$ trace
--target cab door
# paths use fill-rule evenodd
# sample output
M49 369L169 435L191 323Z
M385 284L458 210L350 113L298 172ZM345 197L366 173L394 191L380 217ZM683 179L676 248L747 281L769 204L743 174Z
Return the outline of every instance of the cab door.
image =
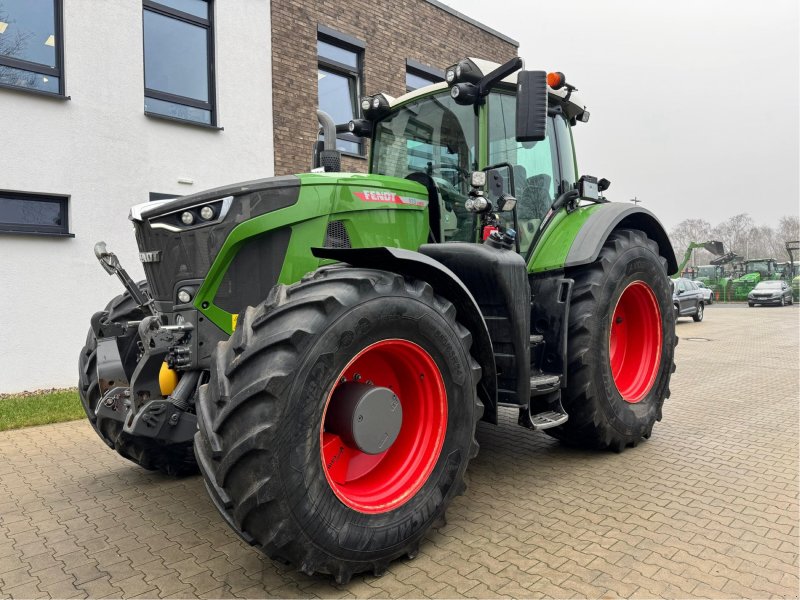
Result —
M521 253L525 256L531 247L543 218L557 196L561 183L557 146L555 136L555 125L553 117L548 117L546 139L539 142L517 142L516 137L515 119L516 115L516 98L513 94L494 93L489 96L488 109L488 151L486 167L506 163L512 166L513 189L517 202L518 232Z

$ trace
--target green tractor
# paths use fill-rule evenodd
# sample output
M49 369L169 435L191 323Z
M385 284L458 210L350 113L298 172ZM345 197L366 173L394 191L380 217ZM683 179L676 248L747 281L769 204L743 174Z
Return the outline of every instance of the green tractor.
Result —
M712 292L714 301L726 302L733 299L732 286L732 282L734 278L731 271L726 269L726 265L736 261L741 261L741 257L733 252L729 252L711 260L711 264L698 266L696 270L696 279L704 283Z
M393 99L381 93L362 99L363 119L347 124L347 130L372 139L369 175L340 173L335 126L323 113L324 144L316 151L316 172L246 182L175 199L134 206L130 212L147 280L136 285L101 241L94 250L105 271L119 277L127 291L94 315L80 362L80 394L89 419L101 438L123 456L144 467L174 474L201 472L210 496L224 519L245 540L276 560L288 561L306 573L327 573L344 583L356 572L382 573L394 558L415 555L425 532L442 521L448 504L465 490L465 468L479 450L475 435L478 420L496 424L501 410L517 410L519 424L575 446L620 451L649 437L669 392L676 339L669 274L678 271L674 253L659 220L642 207L607 201L601 194L609 182L577 174L570 129L590 116L562 74L522 70L519 58L500 66L468 58L447 69L446 81Z
M733 299L736 301L747 301L749 292L753 290L760 281L773 280L780 280L782 277L777 268L777 261L772 258L762 258L758 259L744 260L744 274L739 277L732 282Z

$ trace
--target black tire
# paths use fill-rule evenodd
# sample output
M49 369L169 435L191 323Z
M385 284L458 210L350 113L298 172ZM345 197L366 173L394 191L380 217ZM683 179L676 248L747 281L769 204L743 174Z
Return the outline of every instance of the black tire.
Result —
M782 307L784 307L786 304L785 296L781 296L780 305Z
M197 473L197 467L191 444L174 445L166 445L156 440L131 436L122 430L122 425L115 421L104 420L102 427L98 426L95 410L101 396L96 368L96 351L97 341L91 327L88 332L86 342L79 356L79 395L85 412L94 430L105 443L125 458L148 470L158 470L168 475L181 476ZM110 321L140 320L144 315L127 292L111 300L103 310L109 311ZM128 366L135 365L138 351L135 332L117 341L123 363ZM148 286L144 280L138 283L140 289L147 290Z
M714 296L713 291L712 293L709 297L708 301L708 305L712 305L714 302Z
M699 303L697 309L695 313L692 317L695 322L700 322L703 320L704 312L704 305L701 301L701 303Z
M754 303L749 302L748 305L748 306L752 308L753 306L754 308Z
M569 317L568 374L567 388L562 391L562 402L570 418L563 426L546 430L548 434L570 445L587 448L620 450L637 445L641 438L649 438L655 422L661 420L663 401L670 396L669 382L674 369L674 348L677 342L672 294L666 270L667 262L660 254L656 243L639 230L619 230L612 232L594 263L567 272L575 280ZM636 403L626 401L619 392L612 376L609 344L613 314L621 295L632 283L643 283L652 294L660 321L661 338L660 359L653 371L654 379L646 394Z
M441 518L452 499L465 490L464 475L469 460L478 454L475 427L484 410L476 391L481 369L470 354L471 334L457 322L454 305L434 294L429 284L382 271L335 267L320 269L293 286L276 286L262 305L246 309L232 338L219 344L213 356L210 382L201 388L198 404L198 430L194 446L209 493L225 520L246 541L257 546L271 558L293 564L309 575L315 572L332 574L340 584L349 580L353 573L370 571L380 575L394 558L416 554L421 537ZM322 420L327 401L349 361L372 344L391 339L409 340L425 350L434 361L446 388L447 421L443 444L431 471L417 493L388 512L369 514L349 507L335 495L321 459Z

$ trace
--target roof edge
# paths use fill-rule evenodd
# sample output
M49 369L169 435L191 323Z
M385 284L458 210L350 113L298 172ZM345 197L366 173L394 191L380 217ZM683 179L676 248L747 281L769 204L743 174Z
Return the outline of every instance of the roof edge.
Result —
M426 2L462 20L518 48L519 48L519 42L510 37L503 34L483 24L476 20L437 0L423 0Z

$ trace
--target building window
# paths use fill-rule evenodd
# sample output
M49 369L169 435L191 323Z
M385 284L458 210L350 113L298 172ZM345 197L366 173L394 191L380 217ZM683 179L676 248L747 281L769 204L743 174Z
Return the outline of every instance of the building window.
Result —
M0 85L32 90L59 95L63 95L62 57L62 11L61 0L0 0Z
M0 232L26 233L56 235L69 235L68 218L68 197L25 193L0 191Z
M212 8L209 1L201 0L144 0L143 5L145 113L209 125L216 125L214 101Z
M359 117L359 108L358 103L361 87L363 64L363 42L320 26L317 40L318 58L318 105L321 110L329 114L336 124L343 124ZM339 133L337 137L337 149L351 154L364 155L362 139L349 133Z
M438 69L433 68L413 60L407 58L406 65L406 91L410 92L423 87L444 81L444 73Z
M161 193L155 192L149 192L149 201L168 200L174 199L180 197L180 195L176 194Z

